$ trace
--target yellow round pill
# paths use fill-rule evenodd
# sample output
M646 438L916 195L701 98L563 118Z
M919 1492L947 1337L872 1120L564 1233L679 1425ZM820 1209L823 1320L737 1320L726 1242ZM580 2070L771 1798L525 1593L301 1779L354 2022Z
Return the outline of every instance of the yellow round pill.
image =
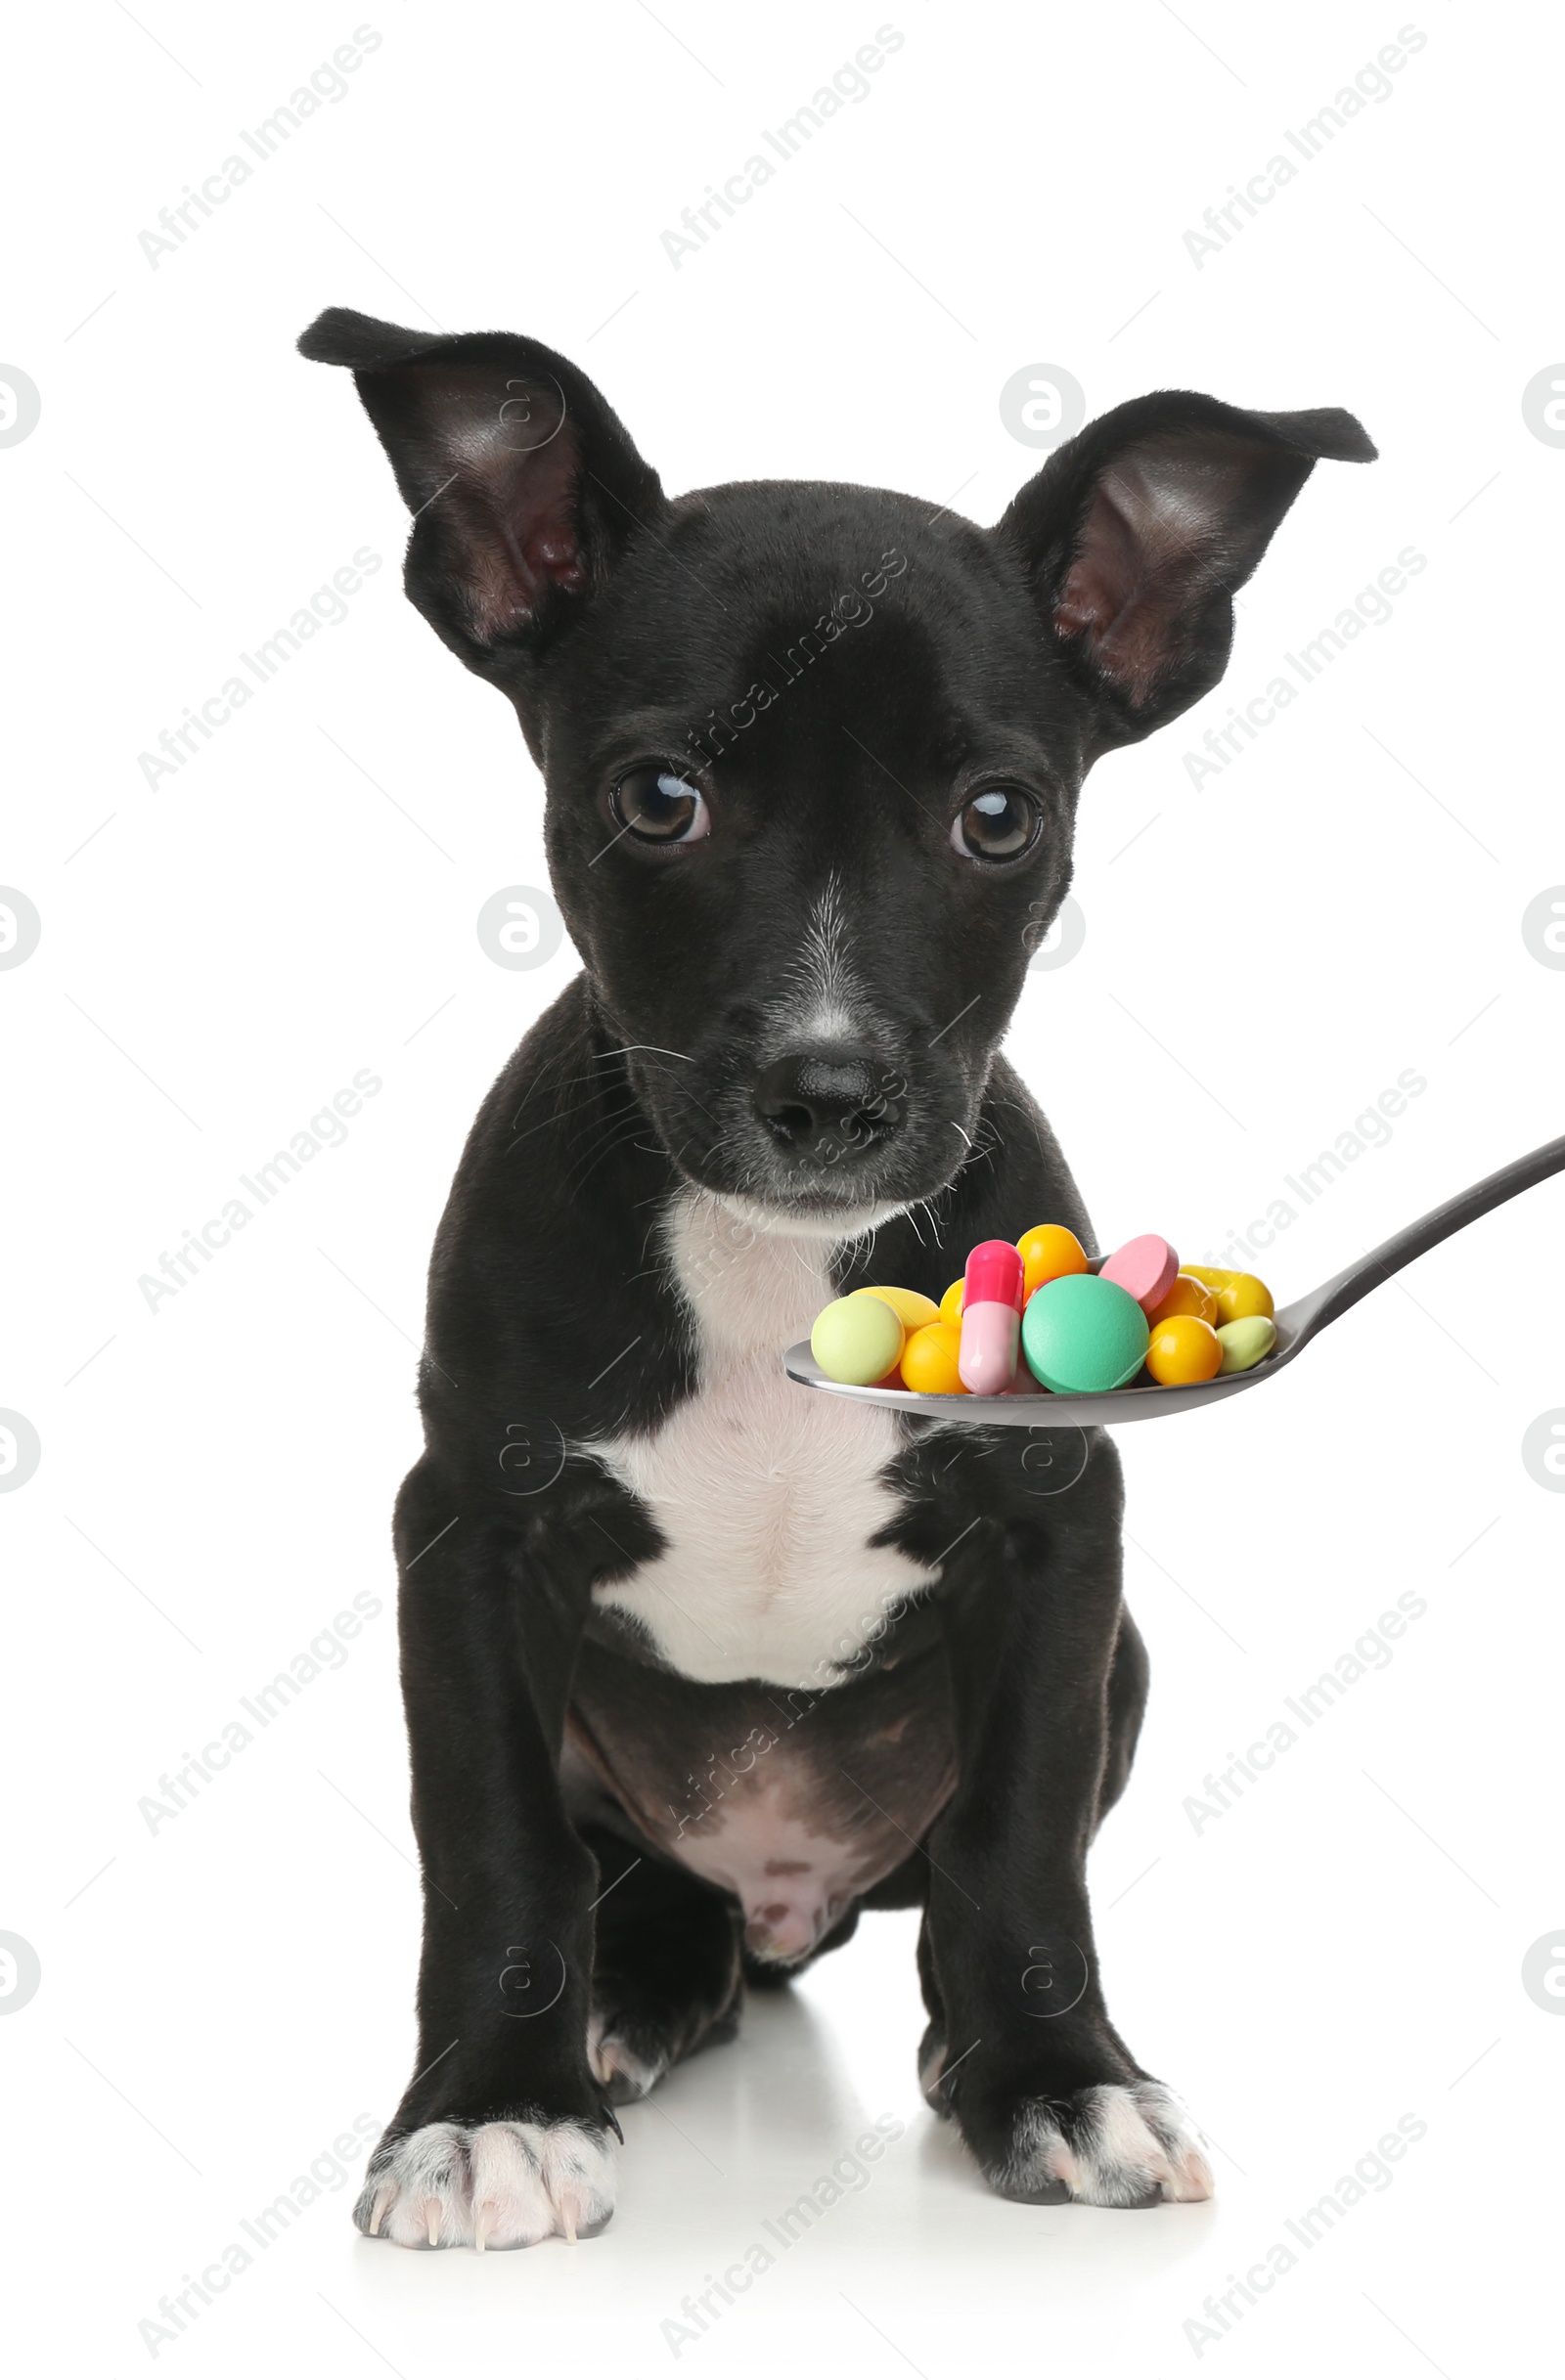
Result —
M877 1297L897 1313L908 1333L938 1320L940 1310L934 1301L921 1294L901 1288L867 1286L849 1294L855 1298Z
M1274 1302L1271 1292L1265 1283L1251 1273L1235 1272L1224 1283L1216 1287L1215 1293L1223 1322L1227 1323L1258 1317L1270 1319L1274 1315Z
M828 1379L843 1385L873 1386L895 1367L903 1351L905 1333L900 1316L881 1299L849 1297L831 1301L817 1318L810 1341L814 1360Z
M1214 1379L1223 1364L1224 1348L1212 1324L1192 1314L1179 1314L1152 1326L1145 1360L1153 1379L1161 1386L1188 1385Z
M1271 1319L1275 1311L1273 1296L1266 1284L1253 1274L1225 1268L1206 1267L1185 1263L1181 1269L1211 1290L1217 1299L1221 1321L1227 1322L1259 1316Z
M1034 1227L1023 1234L1016 1244L1024 1265L1024 1301L1047 1281L1066 1275L1088 1272L1089 1260L1076 1235L1064 1226L1046 1224Z
M911 1334L902 1352L901 1370L906 1388L924 1393L958 1394L966 1392L958 1368L961 1335L961 1324L948 1320L927 1325Z
M951 1284L941 1300L938 1310L939 1317L946 1322L960 1323L961 1317L964 1292L964 1277L960 1277Z
M1215 1293L1189 1271L1182 1271L1161 1302L1149 1312L1148 1319L1153 1326L1179 1315L1190 1315L1215 1326L1219 1319L1218 1301Z

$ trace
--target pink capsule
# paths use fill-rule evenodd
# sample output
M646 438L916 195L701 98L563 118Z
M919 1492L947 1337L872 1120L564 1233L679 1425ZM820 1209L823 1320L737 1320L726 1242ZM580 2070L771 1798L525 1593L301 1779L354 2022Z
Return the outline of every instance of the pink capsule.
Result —
M970 1394L998 1395L1009 1388L1016 1374L1019 1352L1019 1327L1024 1286L1024 1267L1017 1249L1010 1243L992 1239L973 1248L965 1270L958 1372Z

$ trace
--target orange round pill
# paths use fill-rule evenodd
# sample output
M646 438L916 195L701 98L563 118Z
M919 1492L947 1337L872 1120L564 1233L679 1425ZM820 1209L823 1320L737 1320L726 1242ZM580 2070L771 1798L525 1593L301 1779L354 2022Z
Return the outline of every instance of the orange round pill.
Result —
M1046 1224L1034 1227L1023 1234L1016 1244L1024 1265L1024 1301L1047 1281L1066 1275L1088 1272L1089 1260L1076 1235L1064 1226Z
M1159 1386L1174 1386L1204 1382L1216 1377L1223 1360L1223 1346L1212 1324L1192 1314L1178 1314L1152 1326L1145 1361L1147 1369Z
M939 1303L939 1318L951 1323L960 1323L962 1311L964 1289L964 1277L960 1277L951 1284Z
M956 1394L967 1392L957 1368L961 1336L960 1323L947 1320L930 1324L912 1333L906 1343L901 1362L902 1379L908 1388L923 1393Z
M1219 1300L1213 1291L1188 1272L1181 1272L1163 1300L1148 1315L1149 1322L1153 1325L1180 1315L1193 1316L1216 1327L1219 1317Z

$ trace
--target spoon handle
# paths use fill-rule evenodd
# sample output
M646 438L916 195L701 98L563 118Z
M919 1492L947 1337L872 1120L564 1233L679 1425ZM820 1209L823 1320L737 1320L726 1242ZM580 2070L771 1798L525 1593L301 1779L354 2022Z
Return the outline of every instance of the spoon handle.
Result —
M1545 1178L1565 1169L1565 1138L1564 1134L1505 1166L1463 1192L1456 1194L1310 1293L1279 1312L1276 1319L1292 1352L1392 1275L1479 1217Z

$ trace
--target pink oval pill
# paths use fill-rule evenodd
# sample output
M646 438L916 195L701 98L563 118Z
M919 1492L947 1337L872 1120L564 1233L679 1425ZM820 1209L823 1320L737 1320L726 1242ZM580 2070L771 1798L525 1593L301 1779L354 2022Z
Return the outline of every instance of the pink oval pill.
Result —
M1103 1264L1099 1275L1125 1290L1148 1314L1168 1294L1180 1269L1177 1252L1160 1236L1147 1234L1133 1238L1116 1251Z

